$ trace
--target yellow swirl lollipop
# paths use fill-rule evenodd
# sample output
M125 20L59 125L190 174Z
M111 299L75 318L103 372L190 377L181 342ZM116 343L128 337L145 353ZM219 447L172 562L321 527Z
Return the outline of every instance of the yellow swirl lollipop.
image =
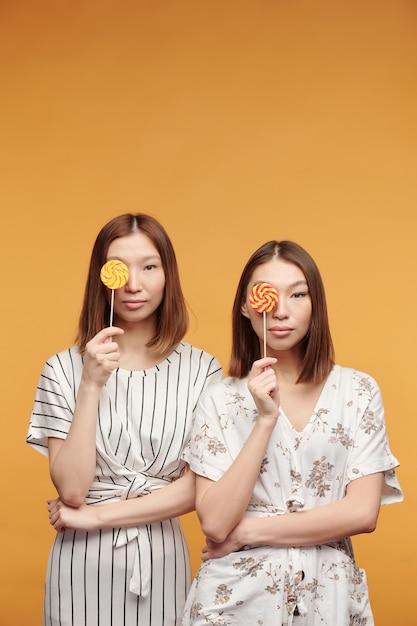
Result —
M121 261L117 259L107 261L101 268L100 276L101 280L105 286L111 289L119 289L127 282L129 275L128 269L126 265Z
M111 296L110 315L110 321L109 326L112 327L113 323L114 297L114 290L123 287L129 279L129 272L127 266L121 261L117 259L113 259L106 262L102 267L100 273L100 278L105 286L112 290Z

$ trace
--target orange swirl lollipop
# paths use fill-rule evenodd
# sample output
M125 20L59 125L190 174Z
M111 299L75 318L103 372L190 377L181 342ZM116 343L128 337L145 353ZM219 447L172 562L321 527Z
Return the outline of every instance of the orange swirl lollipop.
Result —
M274 310L278 303L278 292L271 284L263 282L261 283L255 284L249 296L249 300L250 304L254 310L262 314L263 314L263 332L264 354L264 358L266 355L266 314Z
M127 266L121 261L117 259L113 259L106 262L102 267L100 273L100 278L105 286L112 290L110 310L110 322L109 326L112 327L113 323L114 297L114 290L123 287L129 279L129 272Z
M269 313L277 306L278 300L278 294L276 289L271 284L263 282L264 283L259 283L254 286L249 296L249 301L252 307L259 313Z

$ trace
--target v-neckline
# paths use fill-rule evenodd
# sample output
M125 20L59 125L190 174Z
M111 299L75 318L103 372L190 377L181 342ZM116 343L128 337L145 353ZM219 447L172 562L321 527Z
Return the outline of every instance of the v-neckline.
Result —
M292 431L293 431L298 435L302 435L308 428L317 412L318 407L322 400L324 394L326 390L331 376L334 369L334 367L326 378L315 403L312 411L310 415L303 428L299 430L294 426L281 405L279 409L281 415L285 420Z

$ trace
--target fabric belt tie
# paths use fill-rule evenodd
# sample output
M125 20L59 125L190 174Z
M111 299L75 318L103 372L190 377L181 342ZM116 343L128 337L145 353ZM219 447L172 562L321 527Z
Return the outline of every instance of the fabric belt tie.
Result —
M129 588L131 592L139 596L148 596L150 592L150 570L152 551L150 537L146 525L140 529L137 527L119 528L112 545L116 548L123 546L136 539L138 543L134 559L132 570L132 575L129 584ZM150 477L144 474L137 474L127 487L121 490L120 486L114 485L114 489L111 485L104 485L98 482L93 484L90 491L90 495L96 490L100 490L101 496L113 496L118 499L123 500L132 499L140 496L144 496L167 485L170 481L154 477Z

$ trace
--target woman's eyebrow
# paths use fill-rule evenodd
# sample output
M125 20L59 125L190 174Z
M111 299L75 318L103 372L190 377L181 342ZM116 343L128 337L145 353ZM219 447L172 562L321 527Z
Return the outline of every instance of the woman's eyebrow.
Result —
M308 286L307 283L307 281L303 279L303 280L296 281L296 282L289 286L293 288L299 286Z
M157 260L161 260L161 258L158 253L157 255L156 253L154 254L148 255L140 258L141 261L147 261L156 259ZM118 256L114 255L108 257L107 260L118 260L123 261L123 259L120 255Z
M301 279L289 285L288 288L294 288L300 286L308 286L307 283L307 281L303 279ZM253 286L265 283L270 284L269 281L262 280L258 280L253 283Z

